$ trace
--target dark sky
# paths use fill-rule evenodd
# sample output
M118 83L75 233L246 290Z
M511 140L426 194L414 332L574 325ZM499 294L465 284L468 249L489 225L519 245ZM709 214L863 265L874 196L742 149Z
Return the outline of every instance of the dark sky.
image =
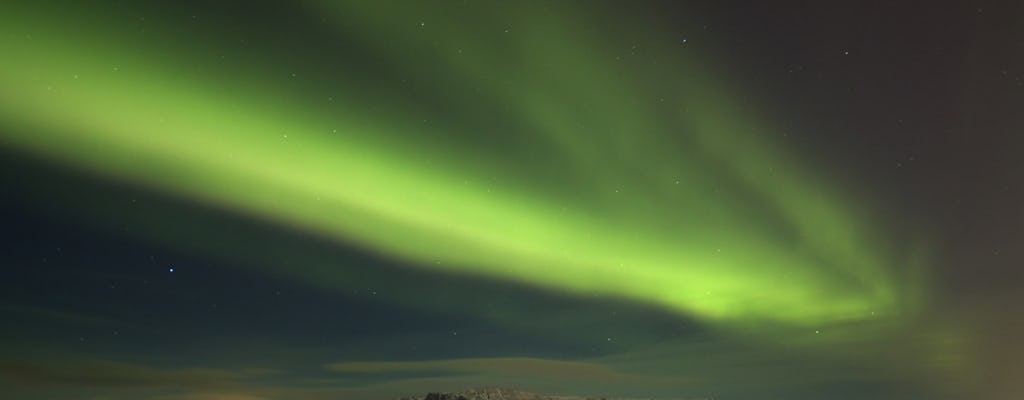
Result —
M0 6L0 236L0 389L18 399L380 399L485 386L511 387L547 393L680 399L1007 399L1024 397L1022 293L1024 252L1024 3L751 2L496 2L492 1L258 2L12 1Z

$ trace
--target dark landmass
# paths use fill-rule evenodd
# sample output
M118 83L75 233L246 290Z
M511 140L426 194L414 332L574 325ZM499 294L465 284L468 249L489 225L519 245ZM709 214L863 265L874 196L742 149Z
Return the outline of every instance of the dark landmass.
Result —
M457 392L432 392L422 396L403 397L399 400L647 400L649 399L633 398L590 396L574 396L546 395L512 389L500 388L480 388ZM692 398L687 400L716 400L713 398Z

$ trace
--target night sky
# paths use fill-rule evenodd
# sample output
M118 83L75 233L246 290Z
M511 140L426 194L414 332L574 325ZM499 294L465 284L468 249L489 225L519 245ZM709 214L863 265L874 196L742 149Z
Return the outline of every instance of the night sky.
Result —
M157 400L380 399L489 386L562 394L680 399L706 397L735 400L1024 398L1024 125L1024 2L930 2L512 1L184 1L5 1L0 7L0 383L4 399L132 399Z

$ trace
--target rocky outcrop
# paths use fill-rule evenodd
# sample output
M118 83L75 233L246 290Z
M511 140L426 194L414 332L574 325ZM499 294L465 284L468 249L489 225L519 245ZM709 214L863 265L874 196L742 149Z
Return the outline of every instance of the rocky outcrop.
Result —
M468 398L462 395L446 393L439 393L433 392L427 394L423 400L469 400Z

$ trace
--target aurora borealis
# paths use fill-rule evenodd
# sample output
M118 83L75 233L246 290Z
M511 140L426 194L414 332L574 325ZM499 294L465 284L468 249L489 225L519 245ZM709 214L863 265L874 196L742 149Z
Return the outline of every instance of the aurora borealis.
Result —
M441 2L149 3L70 4L44 1L0 5L0 149L4 157L8 284L1 308L12 325L0 354L0 382L25 398L269 399L388 398L452 386L509 385L556 392L670 398L954 398L965 393L1006 396L1023 389L981 370L1021 371L991 352L1005 343L987 327L999 318L990 305L1017 297L989 284L1012 286L1019 238L1020 163L1011 161L1022 142L1006 133L1024 127L1009 105L1021 101L1022 52L993 44L968 67L918 63L980 46L970 40L1007 35L1023 40L1019 5L1000 12L952 9L921 15L905 40L881 40L907 29L885 17L864 27L820 7L795 2L783 16L762 8L691 3L537 2L446 1ZM976 39L946 39L942 52L911 41L937 32L940 20L977 28ZM949 78L990 73L1002 79L977 82ZM988 243L964 236L969 231L993 232ZM880 11L853 7L850 15L869 18ZM963 284L971 268L991 277Z

